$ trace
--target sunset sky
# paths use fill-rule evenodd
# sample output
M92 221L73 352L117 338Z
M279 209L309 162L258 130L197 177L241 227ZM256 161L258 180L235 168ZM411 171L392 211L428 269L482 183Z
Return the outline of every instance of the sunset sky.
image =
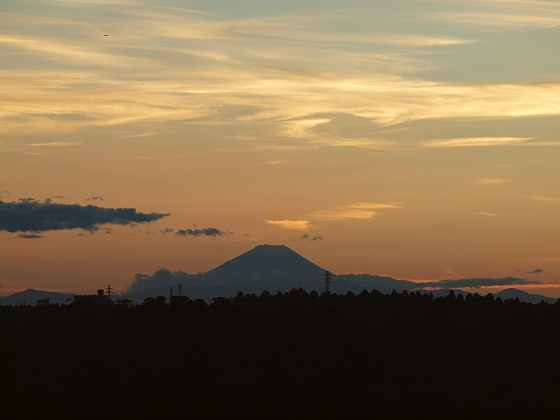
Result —
M110 283L118 293L127 288L137 273L151 274L162 267L172 271L204 272L260 244L284 244L316 264L335 273L370 273L415 280L519 277L535 283L525 290L560 298L560 1L500 0L392 1L212 0L2 0L0 6L0 278L2 296L29 288L90 294Z

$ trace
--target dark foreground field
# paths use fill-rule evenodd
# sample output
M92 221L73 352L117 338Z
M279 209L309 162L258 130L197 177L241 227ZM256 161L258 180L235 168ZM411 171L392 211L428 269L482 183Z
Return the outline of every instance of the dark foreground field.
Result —
M200 417L291 418L400 418L406 417L472 418L558 418L560 389L560 304L535 305L480 296L435 298L428 295L364 292L359 295L322 295L295 290L286 294L239 295L234 300L216 299L212 305L177 297L168 305L163 298L148 300L142 305L131 306L126 302L110 307L96 306L87 302L65 306L35 307L0 307L1 418L40 416L52 418L109 417L137 418Z

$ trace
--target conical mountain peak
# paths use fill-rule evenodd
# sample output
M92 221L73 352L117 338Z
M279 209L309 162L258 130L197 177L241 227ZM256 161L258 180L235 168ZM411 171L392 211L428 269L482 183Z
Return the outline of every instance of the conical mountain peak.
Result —
M275 282L279 281L288 280L292 281L299 280L315 280L320 281L324 273L324 269L314 264L286 246L282 245L260 245L243 254L228 261L207 273L215 281L221 283L246 283L258 281L271 281Z

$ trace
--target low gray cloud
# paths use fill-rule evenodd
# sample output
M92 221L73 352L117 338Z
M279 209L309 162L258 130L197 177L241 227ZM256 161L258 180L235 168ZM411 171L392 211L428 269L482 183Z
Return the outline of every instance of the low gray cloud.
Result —
M443 280L426 283L422 283L423 287L455 288L459 288L463 287L467 288L472 287L476 288L480 287L497 286L522 285L531 284L535 284L536 282L519 278L507 277L508 278L494 279L490 278L470 279L461 279Z
M309 234L305 233L307 234L302 234L300 237L300 239L310 239L312 241L321 240L323 239L322 236L317 236L311 237Z
M215 237L229 234L229 232L220 231L220 230L216 228L210 227L211 228L193 229L185 229L179 230L175 232L175 236L192 236L196 237L201 236L210 236Z
M98 200L105 201L102 197L98 196L95 196L87 198L86 197L85 201L93 201Z
M43 238L43 236L38 234L30 233L32 234L22 234L18 235L19 238L28 239L34 239Z
M162 234L166 234L171 233L174 231L172 228L166 228L160 231Z
M544 270L539 268L536 269L530 272L530 274L539 274L544 272Z
M0 200L0 230L11 232L32 232L36 233L55 230L83 229L92 232L97 231L100 225L110 224L117 225L126 225L153 222L169 215L168 213L142 213L133 208L106 208L90 205L84 206L77 204L57 204L49 200L41 202L28 197L15 202L4 202Z

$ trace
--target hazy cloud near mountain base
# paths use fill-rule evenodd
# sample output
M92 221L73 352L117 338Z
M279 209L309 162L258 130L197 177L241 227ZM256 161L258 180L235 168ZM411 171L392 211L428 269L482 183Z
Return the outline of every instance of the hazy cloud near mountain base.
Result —
M6 202L0 201L0 230L11 232L42 232L54 230L61 230L82 229L90 231L97 231L100 225L106 224L127 225L141 223L146 223L158 220L169 215L169 213L142 213L133 208L104 208L92 205L82 206L78 204L57 204L49 200L42 202L28 198L15 202Z
M524 285L537 283L535 282L519 278L507 277L508 278L494 279L490 278L472 279L441 280L439 281L427 283L421 283L422 287L430 287L453 288L460 288L497 286Z

